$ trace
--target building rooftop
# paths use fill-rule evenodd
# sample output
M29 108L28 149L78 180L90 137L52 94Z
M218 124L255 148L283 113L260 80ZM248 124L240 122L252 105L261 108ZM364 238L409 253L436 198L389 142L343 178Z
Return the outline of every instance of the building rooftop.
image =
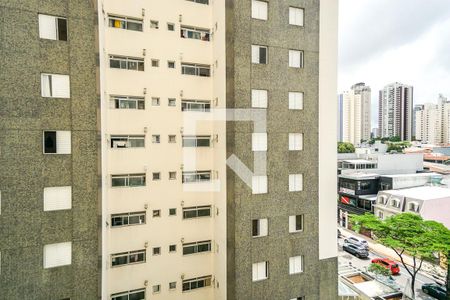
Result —
M391 194L405 197L418 199L423 200L429 200L443 198L450 198L450 189L434 186L423 186L419 187L409 188L403 189L382 191L387 192Z
M434 173L420 173L402 174L398 174L386 175L382 175L382 177L396 178L405 177L426 177L437 176L441 176L440 174L436 173L432 172Z
M354 172L356 173L346 174L342 174L337 177L341 178L352 179L356 180L361 179L376 179L380 177L380 175L375 173L370 173L358 172Z
M342 161L344 162L356 164L372 164L377 162L375 161L371 161L363 159L346 159Z

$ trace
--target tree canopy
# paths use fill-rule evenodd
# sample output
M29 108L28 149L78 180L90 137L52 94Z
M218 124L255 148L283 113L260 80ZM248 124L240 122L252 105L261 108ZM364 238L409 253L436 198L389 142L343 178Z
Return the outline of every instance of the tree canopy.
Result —
M348 142L338 142L338 153L353 153L355 152L355 148L353 144Z

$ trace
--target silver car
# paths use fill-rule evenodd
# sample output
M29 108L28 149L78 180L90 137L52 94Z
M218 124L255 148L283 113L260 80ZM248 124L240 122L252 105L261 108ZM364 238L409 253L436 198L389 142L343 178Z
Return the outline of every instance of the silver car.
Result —
M363 248L367 250L369 249L368 243L364 239L353 237L349 237L344 240L345 243L352 244L360 248Z

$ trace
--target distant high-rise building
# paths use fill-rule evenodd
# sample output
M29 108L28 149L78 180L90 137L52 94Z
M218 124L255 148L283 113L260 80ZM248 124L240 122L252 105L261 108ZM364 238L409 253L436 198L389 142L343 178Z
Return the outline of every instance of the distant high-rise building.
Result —
M415 124L416 140L432 144L446 144L450 143L450 132L449 128L450 110L450 102L443 96L439 94L438 104L429 103L415 106Z
M337 138L338 142L342 142L343 140L343 94L339 94L338 97L338 114L337 121L338 119L337 130Z
M357 83L351 87L350 91L345 91L342 95L342 112L341 116L342 130L342 142L349 142L355 145L360 145L361 141L370 139L371 131L371 91L370 87L365 85L365 83Z
M377 128L372 128L371 138L375 138L379 137L379 129Z
M381 137L391 137L398 136L402 140L411 140L413 122L412 124L413 101L413 87L396 82L385 86L383 90L379 91L379 128Z
M412 139L417 139L416 134L416 112L419 111L423 110L424 107L423 104L416 104L418 105L414 105L412 119L413 117L412 124Z

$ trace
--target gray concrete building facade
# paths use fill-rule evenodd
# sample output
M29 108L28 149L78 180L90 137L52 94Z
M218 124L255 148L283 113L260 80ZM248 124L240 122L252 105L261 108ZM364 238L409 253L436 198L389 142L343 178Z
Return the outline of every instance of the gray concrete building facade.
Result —
M97 299L99 287L98 190L97 100L96 81L96 70L95 5L94 1L18 0L1 0L0 8L0 164L0 299Z

